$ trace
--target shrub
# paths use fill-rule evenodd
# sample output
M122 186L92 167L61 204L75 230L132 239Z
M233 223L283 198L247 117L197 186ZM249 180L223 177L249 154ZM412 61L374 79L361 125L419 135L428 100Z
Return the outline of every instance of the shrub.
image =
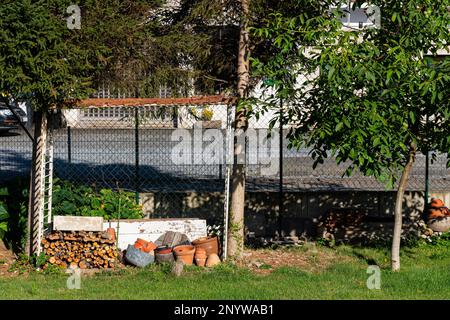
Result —
M201 119L204 121L211 121L213 117L213 113L214 114L212 110L208 108L204 108L206 109L203 109L201 115Z
M433 245L440 247L446 248L450 247L450 232L445 232L447 233L437 234L431 238L430 244Z
M102 189L98 192L90 187L82 185L75 185L67 181L55 179L53 191L53 215L99 216L107 220L120 218L125 219L138 219L143 217L142 207L135 203L134 193L121 191L119 192L107 189ZM9 182L4 186L0 188L0 240L3 240L7 246L12 248L14 252L23 252L26 244L28 212L29 179L18 178Z
M1 199L0 202L0 240L4 240L5 237L8 230L8 224L9 216L6 205ZM0 196L6 196L8 195L7 190L6 188L2 188L1 190L0 188Z
M105 220L116 219L136 219L143 218L143 214L141 206L136 204L133 193L124 191L115 191L108 189L101 189L98 192L91 187L80 185L75 185L71 182L55 179L53 191L53 215L95 216L102 216Z
M25 248L27 231L28 207L28 197L29 179L18 178L11 181L0 189L0 239L4 241L7 246L12 248L14 252L21 252Z

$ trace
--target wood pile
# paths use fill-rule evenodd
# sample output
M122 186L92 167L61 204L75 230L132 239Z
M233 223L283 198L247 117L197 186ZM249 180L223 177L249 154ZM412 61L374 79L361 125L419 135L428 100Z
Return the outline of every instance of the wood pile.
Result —
M44 252L49 258L48 263L65 268L75 268L86 269L99 268L104 269L117 267L119 263L118 258L118 253L116 248L115 241L111 235L106 232L65 231L54 231L46 235L42 242Z

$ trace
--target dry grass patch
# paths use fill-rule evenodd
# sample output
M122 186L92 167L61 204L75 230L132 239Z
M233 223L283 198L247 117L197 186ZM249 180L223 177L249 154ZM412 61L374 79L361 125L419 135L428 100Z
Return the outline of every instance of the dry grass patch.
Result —
M272 249L246 249L243 255L243 259L239 262L239 266L248 268L252 271L259 274L269 274L276 269L282 267L293 267L311 273L318 273L325 270L330 266L336 263L342 263L354 261L357 259L342 254L338 251L316 245L315 243L306 243L300 246Z

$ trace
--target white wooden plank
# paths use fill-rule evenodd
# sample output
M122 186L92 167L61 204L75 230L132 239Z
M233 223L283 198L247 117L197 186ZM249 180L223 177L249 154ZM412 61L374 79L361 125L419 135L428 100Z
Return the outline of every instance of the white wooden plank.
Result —
M102 224L104 229L111 227L119 230L118 247L122 250L126 249L129 244L133 244L137 238L141 238L145 240L154 242L165 233L169 231L184 233L189 239L191 241L207 235L206 224L206 220L198 219L165 219L159 220L151 219L145 220L120 220L119 225L117 221L105 222Z
M103 217L91 217L69 216L53 216L53 229L63 231L103 231Z

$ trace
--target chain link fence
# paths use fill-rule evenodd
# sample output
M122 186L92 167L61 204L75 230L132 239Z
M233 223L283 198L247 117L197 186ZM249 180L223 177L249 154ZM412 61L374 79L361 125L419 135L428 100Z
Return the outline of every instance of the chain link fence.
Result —
M81 107L62 111L52 130L54 157L54 177L79 184L114 189L119 188L134 192L149 217L179 217L191 215L220 222L222 218L227 164L232 156L230 140L233 136L232 125L235 108L225 103L195 103L177 104L169 103L122 105L118 99L113 105ZM342 177L347 165L338 165L330 158L313 170L313 161L306 150L291 150L287 148L287 128L283 128L282 148L280 148L280 127L273 128L271 137L267 139L269 122L273 116L269 113L259 119L250 119L246 142L246 165L249 221L253 219L255 224L267 223L253 216L254 212L274 213L280 211L287 215L312 201L292 194L317 195L336 192L385 192L385 186L374 179L356 173L351 177ZM0 133L0 184L18 177L28 177L30 170L32 143L23 130L17 129ZM430 166L430 191L437 193L450 193L450 171L446 166L446 155L440 155ZM407 190L422 192L425 188L425 157L418 154ZM309 216L316 214L306 213L302 210L299 214ZM262 202L265 210L260 210ZM30 132L34 129L28 124ZM378 203L385 201L379 198Z
M138 192L223 191L227 119L227 105L189 106L157 105L127 107L122 106L106 107L92 107L67 110L63 111L66 124L64 128L54 130L54 139L55 175L60 178L74 181L80 183L95 184L100 187L117 188ZM216 154L202 154L205 149L210 150Z
M63 110L64 122L62 127L53 130L55 173L56 177L82 183L142 192L169 191L222 191L225 173L227 146L227 125L229 114L227 105L183 106L154 106L86 108ZM247 150L246 167L250 190L266 189L274 191L278 190L279 168L281 163L283 177L286 187L304 191L345 189L358 190L383 190L384 186L372 178L355 173L352 177L342 177L347 165L336 165L332 158L313 169L313 162L306 149L294 150L287 148L287 128L283 130L282 160L280 164L279 127L271 131L272 138L265 142L270 114L262 119L250 121L250 127L246 145ZM17 129L0 132L0 183L21 176L28 176L30 171L32 143L23 130ZM446 166L446 155L439 155L430 165L430 191L450 191L450 170ZM425 183L425 155L419 154L414 165L409 190L423 190ZM33 133L33 128L29 126L29 131Z

